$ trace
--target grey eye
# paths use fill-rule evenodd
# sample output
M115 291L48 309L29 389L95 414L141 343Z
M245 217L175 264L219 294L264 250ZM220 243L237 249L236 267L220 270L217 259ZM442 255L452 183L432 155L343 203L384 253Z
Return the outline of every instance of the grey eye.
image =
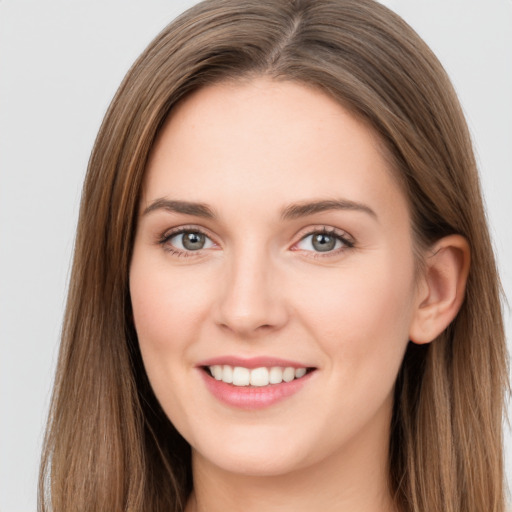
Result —
M198 250L203 248L205 244L205 236L200 233L183 233L182 236L182 242L185 249L190 250Z
M334 236L329 235L322 233L312 235L312 245L314 249L320 252L324 252L334 250L337 240Z
M297 247L302 250L317 252L329 252L342 247L344 244L340 237L329 233L318 232L305 236L297 245Z
M176 234L169 239L169 243L176 248L180 250L189 251L197 251L203 249L212 247L213 243L208 237L201 233L196 231L187 231Z

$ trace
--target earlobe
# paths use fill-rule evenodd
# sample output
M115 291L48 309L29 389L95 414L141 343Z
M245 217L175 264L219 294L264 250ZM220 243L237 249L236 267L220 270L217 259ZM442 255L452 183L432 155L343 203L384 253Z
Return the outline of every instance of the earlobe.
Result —
M463 302L470 265L470 249L467 240L460 235L450 235L439 240L429 249L425 261L425 267L418 289L417 303L409 335L410 340L418 344L429 343L445 330L456 316Z

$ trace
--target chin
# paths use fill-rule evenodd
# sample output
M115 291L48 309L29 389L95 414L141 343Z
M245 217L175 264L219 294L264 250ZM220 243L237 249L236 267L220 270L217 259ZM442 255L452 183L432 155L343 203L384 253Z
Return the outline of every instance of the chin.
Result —
M307 465L305 458L306 451L302 443L291 441L289 433L284 439L280 436L272 438L262 434L253 438L243 436L230 436L213 444L201 445L193 449L193 457L199 457L207 460L210 464L228 472L248 476L277 476L287 474Z
M287 457L281 454L277 457L274 455L251 454L247 456L238 454L232 454L234 455L221 458L213 457L209 462L225 472L250 477L275 477L289 474L301 468L295 460L291 460Z

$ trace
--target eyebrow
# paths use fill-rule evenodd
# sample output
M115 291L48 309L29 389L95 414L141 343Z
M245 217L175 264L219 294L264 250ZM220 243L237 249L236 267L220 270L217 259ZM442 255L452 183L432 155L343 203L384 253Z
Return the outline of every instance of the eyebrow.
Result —
M363 212L377 219L377 213L368 206L362 203L344 199L339 199L337 200L323 200L299 203L290 205L283 210L281 216L283 220L291 220L327 211L338 210L347 210Z
M161 209L171 212L185 214L200 217L212 219L216 217L212 209L207 205L203 203L175 200L171 200L163 198L159 198L153 202L144 210L143 215L146 215L154 211Z
M362 203L344 199L339 199L335 200L322 200L302 202L292 204L284 208L281 213L282 220L291 220L328 211L337 210L347 210L363 212L377 219L377 214L368 206ZM205 203L176 200L162 198L154 200L144 211L142 215L146 215L154 211L162 209L171 212L178 213L211 219L215 219L217 217L213 210Z

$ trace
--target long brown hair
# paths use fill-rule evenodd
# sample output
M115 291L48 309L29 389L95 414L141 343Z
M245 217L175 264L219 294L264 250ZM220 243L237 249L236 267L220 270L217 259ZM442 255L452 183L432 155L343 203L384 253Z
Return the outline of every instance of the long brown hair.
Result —
M143 367L131 315L128 275L142 181L148 155L158 132L173 106L193 90L218 81L265 75L277 80L291 80L319 88L374 127L392 156L394 168L409 201L417 247L425 246L448 234L459 233L469 241L472 261L465 300L456 319L440 337L427 346L409 345L397 381L390 443L389 478L398 509L404 512L504 512L504 501L501 427L507 374L505 341L500 306L500 288L484 212L470 136L458 101L443 67L415 32L399 17L373 0L208 0L190 9L159 34L129 71L108 110L94 146L83 191L75 253L57 372L40 475L40 511L182 511L191 488L190 448L168 420L152 392Z

